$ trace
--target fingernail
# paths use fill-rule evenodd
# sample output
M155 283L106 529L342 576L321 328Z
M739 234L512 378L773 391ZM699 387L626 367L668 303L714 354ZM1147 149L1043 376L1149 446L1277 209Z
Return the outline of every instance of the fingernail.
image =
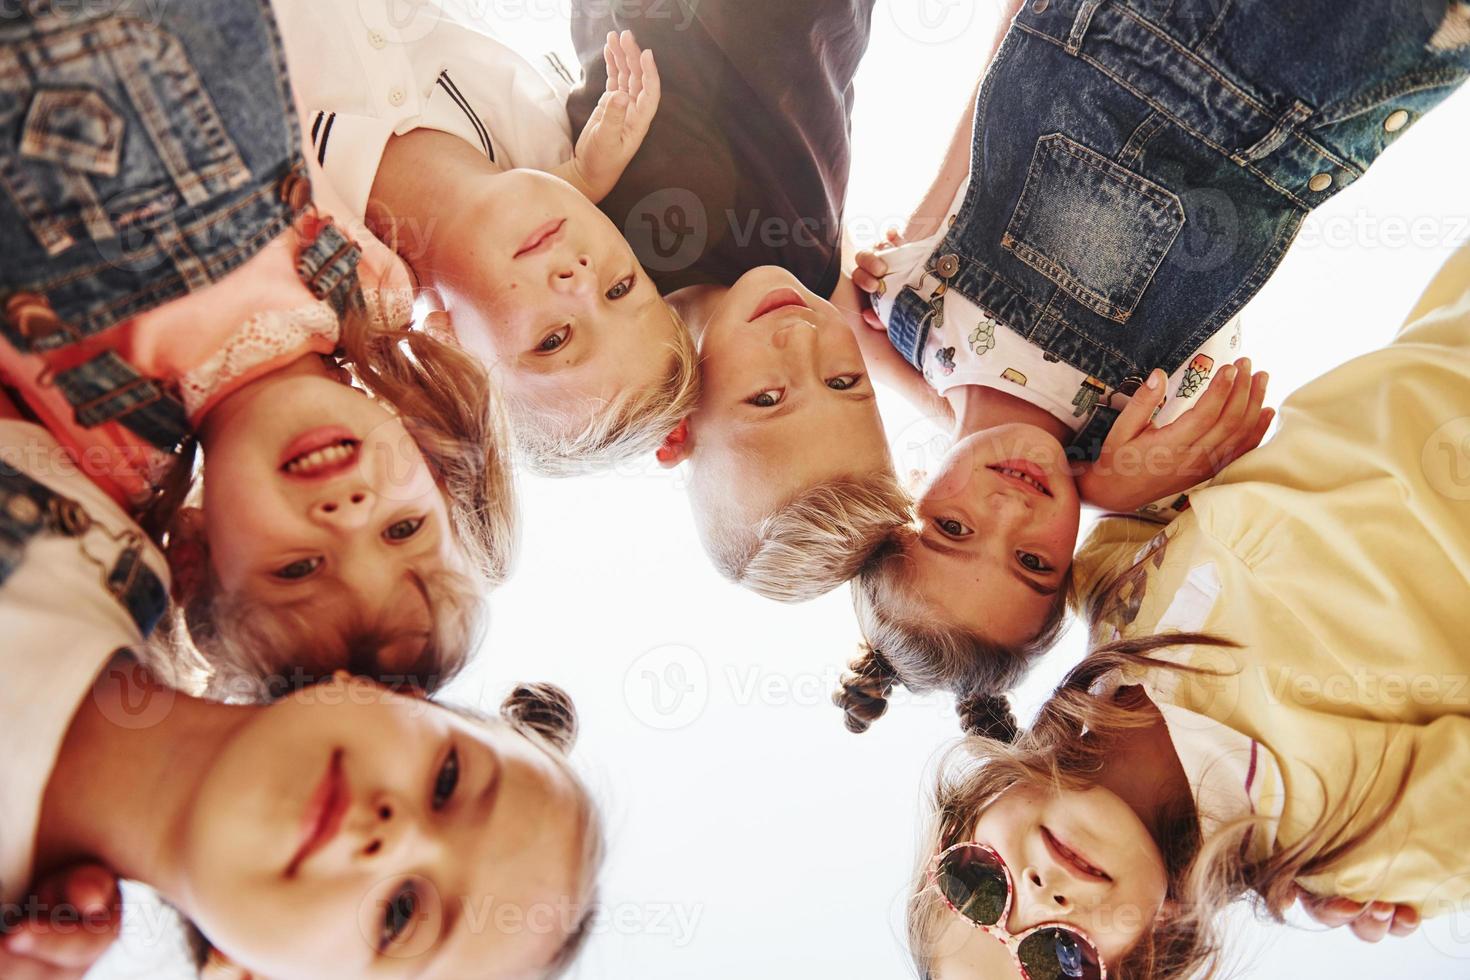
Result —
M1391 921L1395 910L1391 907L1381 907L1375 904L1370 911L1370 916L1375 920L1383 922Z
M1151 372L1147 380L1146 387L1150 390L1157 390L1161 387L1162 381L1162 371L1157 369Z
M6 949L16 954L27 954L34 949L35 942L33 934L27 931L22 931L7 935L3 941Z

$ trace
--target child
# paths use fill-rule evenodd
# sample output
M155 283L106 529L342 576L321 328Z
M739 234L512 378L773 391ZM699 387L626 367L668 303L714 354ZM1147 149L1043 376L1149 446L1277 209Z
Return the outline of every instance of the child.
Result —
M670 90L643 148L601 207L627 234L643 264L698 338L704 392L657 453L665 467L688 463L689 493L702 543L723 576L770 599L800 602L826 593L852 576L874 546L901 520L905 501L894 474L867 370L840 311L827 299L839 288L841 214L848 180L852 78L869 39L872 0L800 0L783 4L705 3L666 10L657 5L573 4L572 31L587 79L568 104L575 128L591 118L609 75L599 51L607 34L630 30L657 53Z
M568 137L564 102L530 66L495 38L457 23L433 5L420 5L403 18L383 0L278 0L276 5L299 90L311 108L314 152L352 210L398 249L423 287L446 309L452 338L487 368L506 398L522 454L537 472L563 476L651 453L694 401L698 379L693 342L684 326L659 295L618 230L594 206L611 188L639 147L659 104L658 68L627 34L603 39L610 80L574 149Z
M1470 709L1462 689L1470 519L1464 492L1470 383L1470 248L1453 257L1393 344L1326 374L1287 401L1278 438L1228 468L1165 531L1133 517L1107 520L1077 559L1095 647L1020 738L1010 717L976 718L966 761L941 790L938 851L975 840L995 851L1030 898L1005 921L982 922L1017 935L1044 917L1082 926L1113 977L1190 977L1219 959L1218 913L1235 898L1253 892L1272 911L1288 906L1297 889L1438 916L1468 906L1464 803L1470 783ZM926 970L966 976L941 964L957 947L933 945L954 923L938 893L919 886L909 916L916 954ZM940 870L940 879L997 880L982 850L969 849L963 873ZM986 938L965 940L977 963ZM947 897L964 907L962 884Z
M1308 212L1359 177L1410 122L1442 100L1470 73L1470 47L1442 44L1421 0L1351 3L1312 1L1289 18L1267 1L1091 4L1075 1L1011 6L1015 19L975 98L969 166L963 137L900 245L861 256L853 281L876 298L871 324L886 329L890 347L869 358L875 372L889 371L917 398L953 416L957 442L943 467L1011 483L1014 499L1037 503L961 521L951 488L935 484L920 503L917 524L897 532L856 580L855 600L872 655L855 665L865 677L947 687L963 697L1001 692L1048 645L1062 616L1078 499L1118 513L1170 501L1258 442L1271 417L1257 408L1266 384L1239 359L1236 313L1267 279ZM966 555L940 556L958 537L945 527L963 531ZM962 560L968 570L936 591L935 583ZM989 464L994 477L967 468L966 457ZM982 453L965 437L982 432L990 439ZM1162 408L1155 430L1137 412ZM987 489L975 485L966 500L975 507ZM1065 461L1082 464L1074 488Z
M268 12L254 5L214 6L145 29L127 15L74 15L50 9L13 21L10 42L41 66L0 97L0 111L22 133L17 149L1 149L19 212L0 284L6 314L0 373L22 408L51 429L62 445L44 466L74 465L135 514L150 512L151 531L167 533L189 635L225 677L302 669L322 674L349 663L432 688L467 655L484 585L504 578L512 551L514 506L499 407L484 373L467 355L422 333L406 331L413 294L402 263L364 233L361 248L330 219L343 208L320 180L315 204L283 61ZM198 433L208 463L204 514L173 514L191 472L186 448ZM352 388L333 355L338 351L373 399ZM168 63L170 72L136 75L132 61Z

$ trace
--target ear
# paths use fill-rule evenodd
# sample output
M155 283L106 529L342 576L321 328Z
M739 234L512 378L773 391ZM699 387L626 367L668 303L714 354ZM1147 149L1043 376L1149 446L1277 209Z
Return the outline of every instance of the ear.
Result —
M436 310L427 314L423 322L423 331L435 340L450 345L458 346L458 340L450 317L447 311Z
M657 460L664 469L676 467L689 458L692 452L693 444L689 421L686 417L665 439L662 445L656 452Z
M189 506L180 509L169 528L167 558L173 580L173 598L184 605L193 597L202 593L209 578L209 552L203 512L199 507Z

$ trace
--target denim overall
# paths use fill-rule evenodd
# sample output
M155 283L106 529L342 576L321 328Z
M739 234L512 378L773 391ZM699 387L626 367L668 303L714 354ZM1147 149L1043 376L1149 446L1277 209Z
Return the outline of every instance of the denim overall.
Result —
M19 350L48 357L48 379L65 394L83 428L116 421L158 449L175 450L190 436L184 406L164 383L142 376L112 350L88 357L67 349L135 315L217 282L289 228L310 206L311 190L301 153L299 128L280 40L267 0L190 0L176 4L132 0L94 5L34 0L18 0L20 10L0 19L0 331ZM299 258L298 273L316 295L343 307L355 291L356 247L328 224Z
M78 539L78 547L85 549L80 539L92 530L95 523L81 504L59 494L5 462L0 462L0 588L23 563L28 544L41 535L57 535ZM96 562L99 574L109 591L127 611L143 636L149 634L165 612L169 598L165 586L143 560L146 540L139 528L111 566Z
M971 186L955 223L927 263L930 272L1049 354L1127 393L1155 367L1172 372L1245 306L1272 274L1310 211L1353 183L1409 125L1448 96L1470 73L1470 3L1465 0L1030 0L1015 22L981 88L975 120ZM943 296L931 303L905 288L889 321L889 342L919 370L929 327L943 312ZM1119 411L1100 404L1072 447L1075 458L1094 459Z

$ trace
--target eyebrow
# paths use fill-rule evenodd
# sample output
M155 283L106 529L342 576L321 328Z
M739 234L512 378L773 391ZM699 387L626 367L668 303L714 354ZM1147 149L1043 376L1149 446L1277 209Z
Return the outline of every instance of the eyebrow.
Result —
M1058 594L1059 588L1046 586L1027 575L1020 569L1008 563L1008 568L1016 579L1038 594L1044 597L1052 597ZM920 536L919 541L921 545L936 553L964 561L972 561L972 557L959 549L948 546L924 536Z

